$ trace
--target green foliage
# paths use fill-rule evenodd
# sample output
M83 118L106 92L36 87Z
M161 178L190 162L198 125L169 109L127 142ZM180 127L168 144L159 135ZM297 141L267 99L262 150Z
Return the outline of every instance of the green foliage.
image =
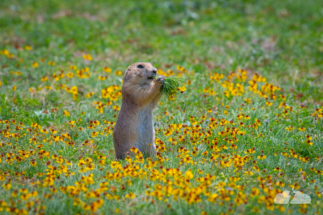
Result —
M323 90L322 73L323 69L322 0L303 1L299 0L274 1L236 0L112 1L2 0L0 6L0 213L76 214L271 214L322 214L322 176ZM123 73L131 63L150 62L159 70L174 76L166 77L162 90L165 95L173 94L171 98L162 97L154 113L156 141L159 153L154 158L141 160L141 155L126 161L115 161L112 133L121 105L121 90ZM300 190L312 197L311 205L277 205L272 202L276 192L293 189ZM177 88L183 89L183 93L175 94ZM257 188L260 193L253 196Z
M180 87L182 83L182 80L178 77L165 77L164 83L163 84L161 88L161 92L164 94L169 95L167 96L176 94L178 87Z

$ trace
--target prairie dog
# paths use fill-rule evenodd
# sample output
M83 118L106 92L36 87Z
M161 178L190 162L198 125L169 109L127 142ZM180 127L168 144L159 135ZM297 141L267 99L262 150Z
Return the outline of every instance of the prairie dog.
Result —
M131 155L130 149L134 147L139 149L142 154L154 155L155 151L155 146L154 142L155 138L155 134L153 122L153 110L156 106L161 96L160 89L164 82L164 76L160 76L155 79L154 78L157 74L157 69L149 63L139 62L129 66L124 75L124 82L122 88L122 105L114 128L113 135L114 146L117 159L124 159L128 153Z

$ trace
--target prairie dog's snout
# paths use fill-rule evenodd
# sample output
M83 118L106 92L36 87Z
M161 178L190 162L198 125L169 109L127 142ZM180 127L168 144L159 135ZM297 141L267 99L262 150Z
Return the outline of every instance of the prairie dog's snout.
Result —
M152 78L157 75L157 69L153 67L151 71L148 71L152 74L148 77L148 79Z

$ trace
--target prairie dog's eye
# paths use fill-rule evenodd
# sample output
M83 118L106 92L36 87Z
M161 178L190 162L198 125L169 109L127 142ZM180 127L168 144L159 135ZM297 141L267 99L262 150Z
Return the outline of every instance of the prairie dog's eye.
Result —
M144 68L144 66L140 64L136 67L139 68Z

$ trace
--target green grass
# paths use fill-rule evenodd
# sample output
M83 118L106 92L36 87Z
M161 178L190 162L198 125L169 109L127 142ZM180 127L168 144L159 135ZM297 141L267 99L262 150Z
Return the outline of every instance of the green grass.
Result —
M323 100L323 47L322 2L318 0L253 1L213 1L209 0L195 1L61 1L3 0L0 5L0 213L95 214L230 214L318 214L323 212L322 196ZM156 140L159 152L156 157L149 159L134 158L116 162L112 138L113 124L116 120L121 106L121 90L123 73L133 62L151 62L161 75L165 73L182 78L181 93L177 93L171 100L163 97L154 113ZM276 194L293 188L310 196L313 202L305 208L303 205L277 205L273 202Z

